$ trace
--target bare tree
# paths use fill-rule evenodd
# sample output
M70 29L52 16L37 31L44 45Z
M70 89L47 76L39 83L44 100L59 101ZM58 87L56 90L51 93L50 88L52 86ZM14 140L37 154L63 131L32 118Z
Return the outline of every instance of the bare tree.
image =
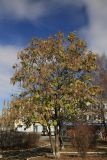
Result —
M105 106L106 107L105 105L107 104L107 99L106 101L107 97L107 59L106 55L103 54L102 56L97 56L97 60L98 68L96 74L96 80L95 82L99 85L100 85L102 89L100 93L98 99L99 97L99 112L100 110L99 114L101 118L103 125L104 123L105 132L107 132L106 117L106 110Z

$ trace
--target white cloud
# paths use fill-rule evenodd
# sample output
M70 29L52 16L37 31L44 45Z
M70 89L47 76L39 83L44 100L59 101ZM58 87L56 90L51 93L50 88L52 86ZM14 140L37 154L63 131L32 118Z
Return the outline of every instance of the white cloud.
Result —
M68 0L54 0L56 1L52 0L55 2L59 3L61 5L75 5L76 7L80 7L84 5L86 7L86 11L88 16L88 20L89 22L88 26L86 26L82 28L80 28L80 33L83 34L86 39L88 43L88 47L92 50L99 54L101 54L105 53L107 56L107 0L74 0L76 1Z
M74 0L76 1L68 0L0 0L0 18L3 19L9 18L12 19L17 19L21 20L25 19L33 21L35 20L36 21L40 18L48 14L48 15L60 7L60 10L62 6L66 6L73 5L79 6L78 7L82 5L83 4L78 2L82 0Z
M86 6L87 11L89 20L89 25L86 27L81 29L80 32L82 32L86 38L91 49L100 54L105 53L107 56L107 0L92 0L86 1L88 0L82 0Z
M10 45L0 45L0 63L1 65L9 67L11 65L12 65L13 62L14 64L16 57L16 53L18 52L17 48L18 50L18 47Z
M36 20L42 16L46 13L46 7L44 2L43 1L39 1L35 0L36 1L24 0L1 0L0 3L0 18L6 18L21 19L25 19L34 20L34 19Z
M0 46L0 98L5 99L9 97L12 92L13 88L11 84L10 86L10 79L12 75L12 66L15 62L17 57L17 53L19 49L19 47L13 46L8 46L4 45L6 46L2 45L4 46Z
M84 5L86 8L87 15L88 17L88 22L89 20L88 26L86 26L82 28L80 28L80 33L83 34L86 39L88 43L89 48L99 54L101 54L105 53L107 56L107 0L74 0L76 1L68 0L53 0L55 4L56 3L62 5L73 5L77 7L80 7Z

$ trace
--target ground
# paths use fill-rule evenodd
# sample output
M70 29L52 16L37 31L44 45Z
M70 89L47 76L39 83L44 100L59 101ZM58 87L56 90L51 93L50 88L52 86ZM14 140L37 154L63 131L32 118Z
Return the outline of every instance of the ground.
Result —
M83 159L79 157L65 156L61 156L59 160L81 160ZM107 160L107 157L88 157L84 160ZM52 159L45 157L38 157L29 159L30 160L54 160L51 158Z
M3 158L0 160L53 160L53 158L50 147L48 137L41 137L41 139L38 145L39 146L37 146L33 148L26 149L5 150L2 152ZM90 152L106 152L101 156L100 154L99 156L95 154L96 155L92 155L86 156L88 157L84 160L107 160L107 141L98 141L96 147L92 149L92 148L87 151ZM82 160L81 157L75 156L74 157L72 153L76 151L77 150L73 147L71 147L70 142L68 145L66 142L66 146L64 150L62 151L60 160Z

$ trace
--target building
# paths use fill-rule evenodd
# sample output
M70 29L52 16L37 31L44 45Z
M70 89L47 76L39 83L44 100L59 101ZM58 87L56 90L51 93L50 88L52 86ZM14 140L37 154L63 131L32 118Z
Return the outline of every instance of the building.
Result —
M19 131L20 132L34 132L45 135L47 134L46 129L47 128L39 123L32 124L31 126L27 128L25 124L20 120L16 120L18 121L15 121L15 130ZM53 135L54 133L54 128L55 127L51 126L51 131Z

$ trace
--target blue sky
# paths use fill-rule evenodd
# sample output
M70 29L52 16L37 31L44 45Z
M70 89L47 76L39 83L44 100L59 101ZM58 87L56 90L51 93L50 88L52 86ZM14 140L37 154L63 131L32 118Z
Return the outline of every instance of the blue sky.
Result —
M10 86L10 78L13 73L12 66L16 61L16 56L17 52L27 46L32 38L36 36L37 37L41 37L46 38L51 35L59 31L63 31L66 35L73 30L77 35L86 40L90 49L99 54L106 53L107 47L107 0L50 0L0 0L0 92L0 108L2 108L4 99L9 101L11 93L16 92L16 87Z

